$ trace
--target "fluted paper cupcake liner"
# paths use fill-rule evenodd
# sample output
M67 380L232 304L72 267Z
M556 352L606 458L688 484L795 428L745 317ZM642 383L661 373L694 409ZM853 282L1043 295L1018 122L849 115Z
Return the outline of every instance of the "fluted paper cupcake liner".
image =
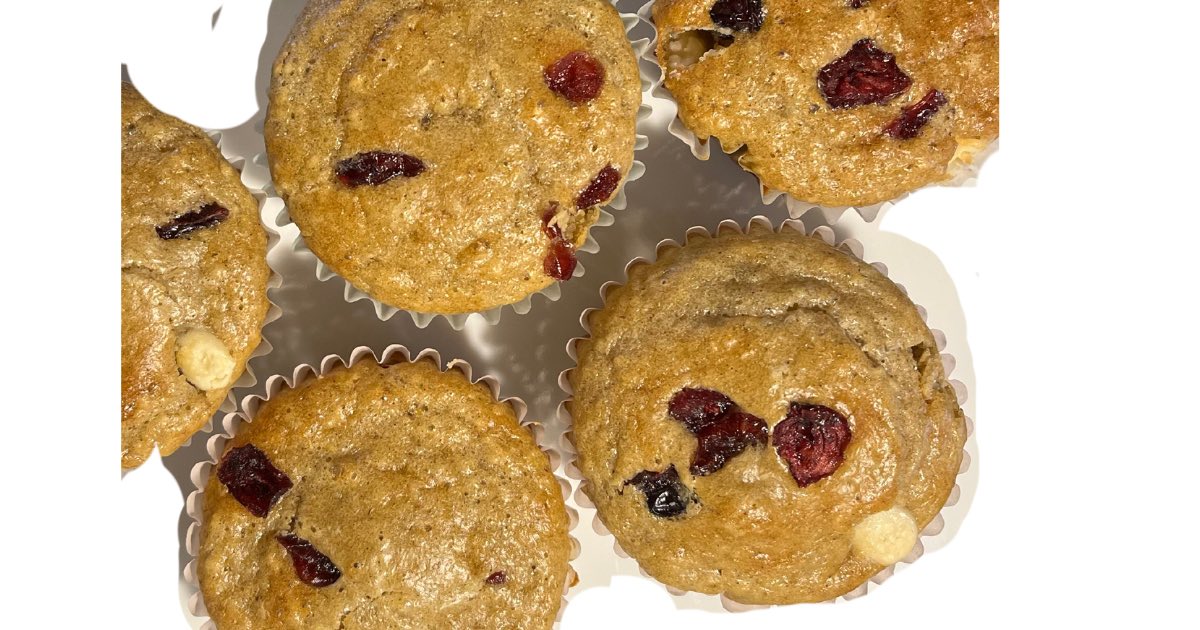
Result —
M659 32L651 17L654 0L649 0L638 10L637 15L654 29L654 34L643 53L643 58L658 69L658 76L654 81L651 94L670 103L677 111L668 124L668 132L688 146L695 158L706 162L710 157L712 142L698 138L684 123L678 114L678 103L665 85L666 72L659 64L656 53ZM916 191L909 192L885 201L865 206L824 206L797 199L785 192L767 187L760 182L760 194L764 204L772 204L782 196L789 213L793 218L799 218L809 210L819 209L827 223L834 223L847 210L854 209L866 222L874 221L883 211ZM956 158L950 165L948 179L927 186L956 186L973 185L983 162L998 149L999 141L995 140L978 152L968 162ZM733 155L741 150L742 146L726 147L715 138L710 138L717 142L723 152L730 156L738 165L748 172L754 173L742 166L739 158Z
M216 624L209 618L200 589L197 565L200 545L200 531L203 526L203 496L213 470L223 453L226 443L236 435L243 422L252 422L261 406L282 390L294 388L312 379L324 376L339 367L350 367L365 360L385 365L431 361L443 372L457 370L472 384L482 383L490 390L493 399L512 408L520 425L529 431L539 449L546 455L565 502L571 494L571 485L562 474L563 458L558 448L546 444L545 432L541 423L526 420L527 405L520 397L500 397L500 382L489 374L474 378L472 366L466 361L455 359L444 364L438 351L427 348L414 355L404 345L392 344L377 355L368 347L360 346L351 351L346 358L335 354L327 355L316 365L302 364L293 369L292 375L274 375L266 379L264 393L246 396L241 400L240 410L225 415L218 432L207 441L207 458L194 466L189 477L194 488L186 500L185 509L190 521L184 541L184 549L189 559L183 570L183 583L186 590L186 603L189 619L205 630L215 630ZM570 546L569 563L578 559L580 545L573 533L579 522L578 513L566 503ZM569 566L556 622L561 619L569 589L579 581L573 566Z
M481 311L447 314L407 310L384 303L358 288L330 268L313 253L298 233L291 245L296 253L316 260L316 277L322 281L338 280L344 283L344 299L351 303L363 300L371 303L378 318L386 322L401 311L408 313L417 327L424 328L437 318L444 318L454 330L462 330L472 315L478 315L489 324L498 323L504 310L509 308L518 315L524 315L532 309L534 296L540 296L553 303L561 297L563 283L556 281L543 289L528 295L516 302ZM609 209L619 211L627 207L625 187L643 176L646 168L644 163L636 159L636 153L645 149L650 142L646 133L646 121L651 117L650 96L654 83L642 62L652 41L644 38L631 41L635 57L638 61L642 100L636 115L635 158L614 199L601 209L597 221L590 229L584 244L577 249L588 254L598 253L599 245L591 231L595 229L612 225L615 220ZM620 13L627 35L639 24L639 18L636 14ZM286 209L282 208L275 219L275 225L282 227L293 223ZM582 260L577 263L573 278L585 275L585 266Z
M722 221L714 232L700 225L689 228L682 243L669 239L658 242L653 258L635 258L625 266L625 280L608 282L601 286L601 307L585 309L579 319L586 336L571 339L565 349L575 365L559 374L559 387L567 395L558 408L558 421L567 428L560 443L565 457L565 474L577 484L571 500L583 519L591 514L593 531L605 538L610 538L613 552L622 559L632 558L622 549L602 520L588 494L588 482L577 466L577 451L573 442L573 422L567 407L574 394L570 378L578 363L577 344L591 336L590 318L593 313L603 309L612 290L627 282L633 267L654 263L668 250L678 248L695 238L710 238L726 232L748 233L752 225L777 231L791 230L816 238L865 262L862 244L852 239L838 240L832 227L822 226L808 232L801 220L786 219L777 226L762 215L751 218L745 227L732 220ZM963 476L969 469L976 450L973 421L967 416L966 421L968 439L963 448L963 455L955 485L939 514L921 531L917 543L909 554L897 563L882 570L854 590L830 601L849 600L865 595L872 586L880 584L891 576L900 565L911 564L924 554L926 546L941 547L947 540L942 534L947 522L959 523L965 514L966 505L956 510L966 484L968 492L973 490L974 480L971 475ZM659 582L673 596L678 607L718 609L734 612L771 607L763 605L749 605L740 603L723 594L711 595L680 590ZM947 338L941 330L931 329L947 376L960 406L966 403L968 395L967 388L961 381L949 379L956 365L955 357L947 351ZM882 262L868 263L887 277L887 268ZM928 314L924 307L915 305L922 319L927 322ZM641 575L658 582L638 566ZM904 285L896 283L900 290L907 295Z

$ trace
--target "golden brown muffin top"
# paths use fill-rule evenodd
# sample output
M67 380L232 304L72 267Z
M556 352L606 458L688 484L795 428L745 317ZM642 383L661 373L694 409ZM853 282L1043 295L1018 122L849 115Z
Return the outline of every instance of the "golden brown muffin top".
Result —
M122 146L122 369L122 467L131 469L143 463L156 443L164 456L175 451L216 412L256 346L267 310L266 236L259 220L257 202L208 136L199 129L154 109L130 84L122 84Z
M513 303L552 284L545 260L556 242L546 218L562 232L558 249L572 254L632 166L640 85L637 62L617 11L604 0L464 0L437 2L410 0L312 0L275 62L265 133L274 181L310 248L335 271L376 299L397 307L424 312L453 313L478 311ZM576 103L551 89L544 73L560 59L583 50L601 66L604 77L594 98ZM412 157L386 183L354 185L355 157L373 153L403 154ZM603 187L579 208L580 194L610 165ZM587 81L587 73L564 73Z
M679 106L679 117L702 141L714 135L728 151L744 145L739 164L758 175L763 185L806 202L828 206L863 206L885 201L925 185L948 179L956 168L999 136L998 0L656 0L652 15L659 32L657 53L667 86ZM928 105L940 102L925 124L891 136L888 126L923 101ZM873 41L876 74L863 72L863 64L830 65L852 51L860 40ZM885 100L865 103L848 92L878 79L874 93ZM883 55L889 55L908 81L887 73ZM819 77L828 66L824 93ZM945 101L931 96L935 89Z
M911 551L919 531L935 517L953 488L966 435L964 418L944 374L933 337L913 305L896 286L874 268L817 240L787 229L780 234L754 224L748 234L726 232L665 251L655 263L633 266L628 283L608 294L605 307L591 316L591 339L580 341L578 367L571 372L573 437L590 497L619 543L651 576L672 587L705 593L721 593L748 605L824 601L852 590ZM759 424L760 439L707 473L693 474L704 434L694 435L673 413L684 388L717 392ZM839 462L819 447L799 464L834 464L815 478L796 476L779 451L785 418L799 415L818 420L810 429L830 440L832 411L842 418L846 437ZM679 479L655 486L637 475L671 472Z
M559 485L528 430L520 425L510 405L495 401L485 385L471 383L458 371L440 372L431 359L382 367L368 359L279 393L263 404L252 423L242 425L205 488L198 575L206 607L219 628L551 628L559 607L568 570L568 522ZM230 457L251 444L290 481L279 500L259 518L233 495L221 476L239 479ZM316 587L304 582L277 535L299 536L336 566L341 575L332 584Z

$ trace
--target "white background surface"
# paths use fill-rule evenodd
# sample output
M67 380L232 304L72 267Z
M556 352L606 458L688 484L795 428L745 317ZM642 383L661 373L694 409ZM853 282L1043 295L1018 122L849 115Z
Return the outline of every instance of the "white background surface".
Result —
M1003 148L988 161L975 188L926 190L905 200L880 219L881 238L906 241L917 262L887 261L895 276L929 307L934 327L946 312L915 291L923 273L943 271L955 284L974 365L979 480L971 510L954 539L864 598L845 604L781 608L737 615L683 609L653 581L618 577L610 585L573 591L563 628L702 628L930 626L1072 623L1196 628L1188 597L1196 584L1196 376L1196 275L1191 265L1197 241L1195 68L1189 27L1198 17L1190 3L1156 3L1108 12L1099 4L1008 2L1003 8ZM216 30L208 30L217 2L13 5L2 24L9 150L4 153L5 221L0 240L10 271L5 389L9 399L3 518L5 627L186 628L177 590L182 492L171 472L192 462L150 462L121 481L116 471L118 193L116 60L128 62L135 82L161 107L205 126L232 127L257 111L253 78L268 16L266 0L227 3ZM628 188L631 206L597 234L602 253L581 259L589 273L566 287L564 300L517 318L507 312L492 338L526 326L545 326L545 345L511 349L553 375L568 364L561 344L579 331L573 306L595 304L600 282L617 277L624 261L695 223L714 225L720 215L783 217L781 207L759 208L752 179L720 156L698 164L674 138L652 132L648 175ZM438 348L478 364L468 341L440 324L421 332L400 317L381 324L361 302L336 311L344 315L292 329L284 319L266 332L292 363L348 351L357 343L399 342L421 348L430 337L457 339ZM341 287L317 283L301 268L293 294L275 299L337 302ZM506 379L503 392L551 407L556 391L537 389ZM702 189L711 180L735 184L718 194ZM291 368L264 362L259 375Z

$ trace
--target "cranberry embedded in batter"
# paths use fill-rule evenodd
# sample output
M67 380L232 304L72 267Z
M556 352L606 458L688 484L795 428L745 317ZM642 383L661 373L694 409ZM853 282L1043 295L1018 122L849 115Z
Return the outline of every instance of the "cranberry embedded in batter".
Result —
M695 476L705 476L720 470L728 460L740 454L748 447L766 445L768 438L768 427L762 419L739 410L735 410L725 414L715 421L703 427L697 434L698 444L690 466L690 472Z
M232 449L225 455L217 471L218 480L227 487L232 496L254 515L261 518L266 516L269 511L293 485L289 477L273 465L262 450L251 444L246 444Z
M760 30L764 22L765 14L762 0L716 0L709 10L710 17L716 25L736 31L753 32Z
M710 389L686 387L677 392L668 403L668 412L671 417L684 424L690 432L696 433L722 416L734 406L733 400L721 393Z
M550 90L576 104L581 104L596 98L604 85L605 73L603 65L592 55L584 51L573 51L544 69L543 73L544 81Z
M380 185L396 177L414 177L424 172L427 168L421 159L402 153L395 153L380 151L370 151L356 154L339 162L335 170L336 177L344 186L355 187L366 185Z
M676 468L672 465L663 471L642 471L626 482L625 485L633 485L645 495L647 509L654 515L663 518L671 518L683 515L686 511L688 503L692 500L692 493L681 483Z
M157 234L162 240L170 240L184 236L196 230L212 227L228 218L229 212L226 208L214 202L203 204L198 210L189 212L176 217L167 223L154 227Z
M551 225L550 222L558 212L559 206L558 201L551 201L547 210L543 213L542 220L542 230L545 235L552 240L562 240L564 237L561 228L557 225Z
M507 580L507 574L503 571L496 571L488 576L485 580L485 584L496 586L505 584Z
M888 135L897 139L910 139L919 135L922 128L930 121L940 108L948 102L947 98L939 91L932 88L920 101L902 109L898 117L889 123L883 131Z
M315 587L322 587L330 585L338 581L341 576L341 571L329 557L319 551L308 541L292 533L276 535L276 539L285 549L291 558L296 575L302 582Z
M896 63L893 55L877 48L872 40L864 38L856 42L846 54L820 69L817 80L820 92L830 106L839 109L888 102L909 88L912 80Z
M604 167L579 195L576 200L577 209L585 209L597 205L607 200L617 188L621 178L621 174L611 163Z
M794 403L790 405L786 418L775 426L773 438L777 452L787 465L791 474L800 487L806 487L832 474L844 461L844 452L851 439L850 428L845 418L835 410L821 405Z
M543 261L544 271L547 275L557 280L564 281L572 277L577 264L573 245L561 238L552 241L550 248Z

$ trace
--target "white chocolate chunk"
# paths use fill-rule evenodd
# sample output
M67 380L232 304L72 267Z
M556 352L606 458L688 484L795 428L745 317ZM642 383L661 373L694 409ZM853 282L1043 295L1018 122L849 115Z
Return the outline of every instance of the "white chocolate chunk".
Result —
M192 328L181 334L178 339L176 350L176 361L186 379L193 385L204 392L228 387L231 383L236 363L226 346L212 332L202 328Z
M956 148L954 156L952 158L951 163L958 162L964 164L969 164L973 163L975 156L987 148L989 142L976 138L956 138Z
M858 523L854 528L851 541L853 549L860 555L874 563L886 566L894 564L906 556L916 544L919 532L913 517L905 510L896 507L870 515Z

